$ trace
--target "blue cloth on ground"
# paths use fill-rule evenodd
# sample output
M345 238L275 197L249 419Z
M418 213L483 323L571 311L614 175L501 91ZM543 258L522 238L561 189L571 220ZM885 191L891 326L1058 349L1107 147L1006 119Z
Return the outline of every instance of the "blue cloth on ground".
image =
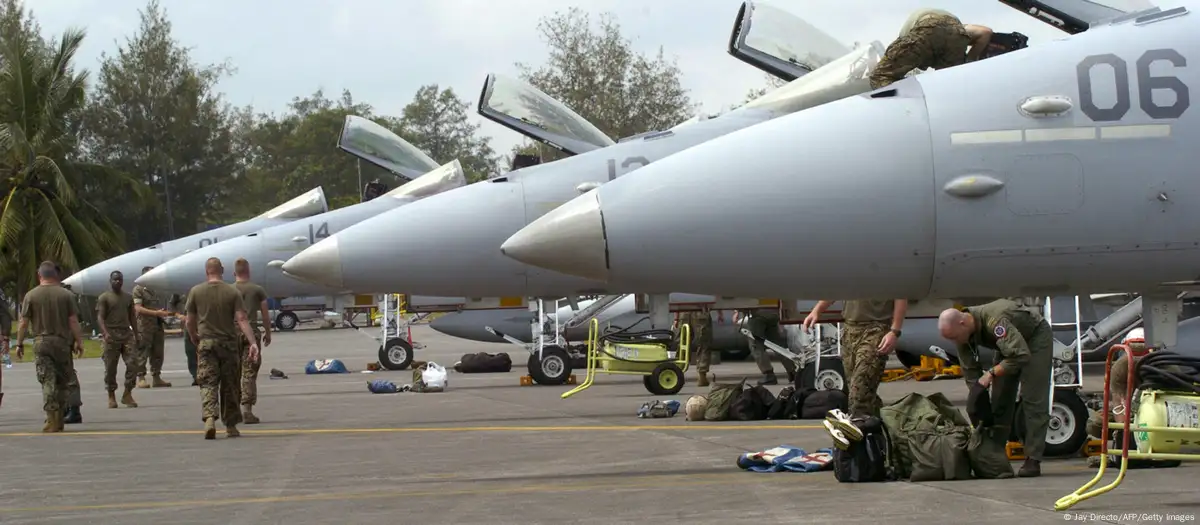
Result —
M396 393L401 390L393 383L389 381L380 380L376 380L369 383L369 391L373 393Z
M802 449L783 445L761 452L744 453L738 457L737 464L740 468L756 472L778 472L782 471L803 472L815 472L832 469L833 451L829 448L818 449L812 454L808 454Z
M311 361L305 366L305 374L327 374L348 373L348 371L343 363L339 360L317 360Z

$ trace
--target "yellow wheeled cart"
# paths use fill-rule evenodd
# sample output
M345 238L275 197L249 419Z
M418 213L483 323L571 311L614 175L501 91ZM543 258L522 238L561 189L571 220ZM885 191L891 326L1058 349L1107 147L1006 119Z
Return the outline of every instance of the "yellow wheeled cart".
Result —
M642 375L645 388L654 395L673 395L679 392L685 383L684 374L688 368L690 341L690 326L681 322L678 341L671 330L653 330L641 332L630 332L626 329L601 335L597 318L590 321L586 360L586 379L576 388L561 395L565 399L590 387L598 369L608 374Z
M1135 365L1134 354L1128 346L1114 344L1107 355L1102 412L1103 419L1102 438L1108 438L1111 409L1110 390L1111 371L1114 356L1123 351L1129 362L1123 421L1122 443L1119 451L1108 450L1109 439L1101 439L1101 454L1104 458L1094 478L1074 492L1057 500L1055 510L1067 510L1080 502L1106 493L1116 488L1124 479L1131 459L1195 461L1200 460L1200 389L1193 378L1176 375L1166 382L1176 383L1172 389L1164 389L1157 385L1147 385L1145 380L1139 385L1135 411L1134 389L1137 372L1143 369L1170 376L1174 372L1164 372L1167 368L1182 366L1196 372L1199 361L1194 358L1166 352L1152 352ZM1105 474L1109 456L1121 456L1121 466L1116 479L1108 485L1092 490ZM1134 450L1130 449L1131 435L1136 441Z

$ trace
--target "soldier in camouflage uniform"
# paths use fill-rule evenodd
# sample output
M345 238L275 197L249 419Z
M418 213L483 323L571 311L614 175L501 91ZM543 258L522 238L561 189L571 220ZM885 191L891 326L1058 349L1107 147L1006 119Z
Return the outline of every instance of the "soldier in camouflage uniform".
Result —
M245 309L255 338L254 342L259 346L261 356L261 349L272 342L269 323L264 325L259 323L259 314L264 319L268 318L267 293L263 287L250 281L250 270L248 261L239 258L235 263L235 286L243 300ZM241 361L241 403L243 407L243 421L248 424L259 424L260 420L251 410L257 401L257 377L262 363L262 359L249 360L250 340L240 336L239 341Z
M763 378L758 381L758 385L777 385L778 381L773 369L769 354L764 343L760 342L758 338L767 339L772 335L777 334L779 330L779 321L778 312L763 310L737 310L738 314L745 319L745 326L756 339L750 342L751 354ZM791 373L791 369L785 363L785 368Z
M991 29L977 25L964 25L953 15L941 9L922 9L913 13L902 28L898 37L886 50L884 55L871 74L869 79L872 89L879 89L903 78L914 69L944 69L979 59L989 43L992 33Z
M942 336L957 343L960 362L968 386L994 387L991 392L991 401L999 436L1008 436L1015 414L1015 406L1019 389L1022 399L1022 409L1026 431L1023 441L1027 458L1017 476L1024 477L1040 476L1040 463L1043 458L1049 421L1049 393L1053 353L1053 335L1050 325L1040 314L1022 309L1012 300L1002 299L987 304L961 309L946 309L939 318L939 330ZM978 360L978 349L980 345L996 349L994 364L984 372Z
M38 269L40 285L27 293L23 300L17 339L17 355L20 360L24 358L24 337L31 327L35 340L34 352L36 373L43 392L43 407L46 417L43 433L63 432L64 407L67 403L70 356L73 348L77 355L82 355L83 349L76 302L74 295L59 284L60 275L54 262L43 262Z
M681 312L679 322L690 327L691 346L689 350L692 355L696 356L696 364L699 377L697 387L705 387L709 385L708 373L710 368L711 356L712 328L712 320L711 313L706 310Z
M169 311L164 309L155 291L141 285L135 285L132 295L137 317L138 345L138 388L161 387L172 387L171 383L165 381L160 378L164 357L165 318L172 315ZM146 383L147 363L152 374L152 384ZM154 267L143 267L143 275Z
M76 369L74 366L74 356L69 351L67 356L68 368L67 397L67 402L64 408L63 424L77 424L83 422L81 411L82 402L80 385ZM60 265L55 265L55 269L60 278L65 275ZM70 291L70 286L62 284L60 279L58 285ZM73 295L76 301L77 311L80 298Z
M130 407L138 407L132 395L138 368L136 351L137 345L137 333L133 326L136 315L134 311L132 296L122 290L123 282L123 274L119 271L115 271L110 274L110 290L100 295L97 301L97 323L103 336L103 352L102 357L105 371L104 378L108 399L108 408L113 409L118 407L115 392L117 388L116 375L118 360L123 360L125 365L124 387L121 403Z
M849 385L848 404L850 416L879 416L883 403L877 392L890 354L894 351L907 310L907 300L848 300L843 303L840 354ZM802 324L806 330L811 330L825 311L834 301L824 300L818 302ZM832 423L840 428L846 426L845 416Z
M202 415L205 425L205 439L215 439L216 430L215 421L219 418L224 422L228 438L241 435L235 425L243 420L239 410L241 363L238 335L253 341L254 335L249 324L243 299L237 288L222 281L224 269L219 258L209 258L205 266L207 281L194 287L190 290L185 308L187 319L185 324L188 335L197 346L198 380L201 389ZM252 342L248 350L248 358L253 361L259 359L258 343Z

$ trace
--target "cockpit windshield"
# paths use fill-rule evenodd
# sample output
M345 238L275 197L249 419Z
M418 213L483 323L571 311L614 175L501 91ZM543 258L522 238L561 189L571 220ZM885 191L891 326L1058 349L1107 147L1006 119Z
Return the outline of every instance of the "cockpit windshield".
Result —
M466 177L459 160L455 159L393 190L385 195L395 198L414 198L419 199L437 194L466 185Z
M482 116L529 137L572 154L578 154L612 145L614 141L591 123L563 104L530 84L502 75L493 74L488 76L479 101L478 112Z
M800 18L776 6L759 2L745 1L739 12L730 39L729 50L730 54L783 80L791 81L817 69L849 53L851 49Z
M317 187L278 206L256 217L258 218L296 219L308 217L327 212L328 206L322 187Z
M1132 13L1156 9L1155 4L1149 0L999 0L1003 3L1072 34L1081 32L1096 24Z
M407 179L414 179L438 167L438 163L422 151L389 130L368 119L353 115L347 115L336 147L344 151Z

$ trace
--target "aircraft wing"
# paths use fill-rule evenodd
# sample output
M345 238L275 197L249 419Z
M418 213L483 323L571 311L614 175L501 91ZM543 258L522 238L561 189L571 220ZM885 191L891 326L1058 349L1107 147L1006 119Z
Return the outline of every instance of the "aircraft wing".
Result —
M1157 11L1157 7L1149 0L998 0L1003 3L1026 14L1071 34L1075 34L1085 31L1093 26L1135 13L1146 13Z
M337 144L338 148L354 156L378 166L404 179L412 180L439 167L439 163L435 161L422 151L382 126L368 119L349 114L345 119L342 131Z
M570 154L575 155L609 146L616 143L590 122L557 100L532 85L514 78L491 73L486 79L478 104L478 113L484 117L528 137Z
M744 1L739 11L729 41L728 52L735 57L772 75L789 82L807 74L849 53L851 49L803 20L780 8L762 2Z

